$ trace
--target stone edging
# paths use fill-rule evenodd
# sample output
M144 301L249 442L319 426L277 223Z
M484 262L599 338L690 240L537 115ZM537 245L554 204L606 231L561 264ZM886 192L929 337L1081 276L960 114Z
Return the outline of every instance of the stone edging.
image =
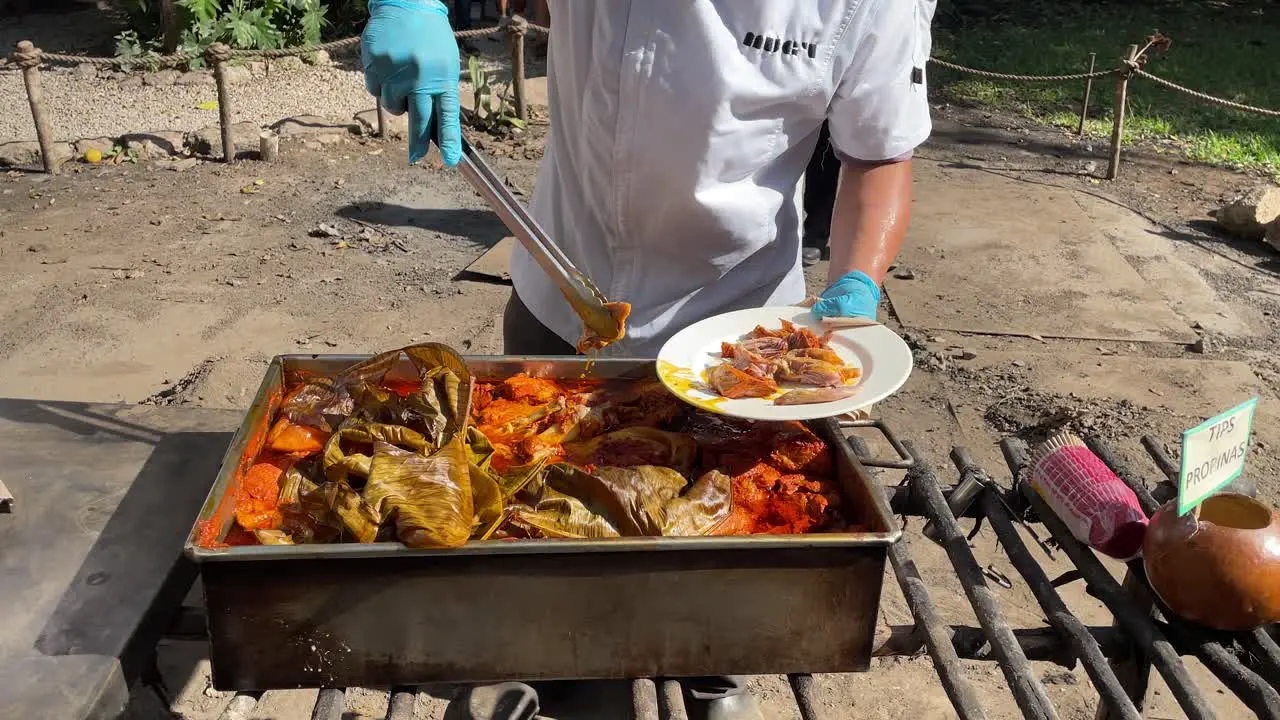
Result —
M116 137L83 138L68 142L57 142L52 145L59 164L84 160L85 153L95 149L105 157L117 146L140 161L182 157L216 159L222 156L221 128L216 124L188 132L166 130L127 133ZM376 136L378 125L376 108L357 112L347 123L335 122L331 119L313 115L303 115L285 118L265 126L247 122L232 125L232 135L237 152L258 151L261 132L268 129L284 139L319 145L333 144L354 137ZM36 170L41 167L40 149L37 140L0 143L0 168L27 169ZM388 132L392 138L403 138L408 125L405 116L389 116Z

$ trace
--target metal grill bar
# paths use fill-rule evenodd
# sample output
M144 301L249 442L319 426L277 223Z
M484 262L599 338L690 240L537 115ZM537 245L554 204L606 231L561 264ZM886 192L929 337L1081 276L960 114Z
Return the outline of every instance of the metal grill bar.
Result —
M1057 720L1057 714L1006 621L996 598L985 581L984 575L948 506L932 469L908 442L906 448L918 460L915 468L908 472L908 481L925 499L929 506L929 519L936 524L938 535L980 623L987 632L1014 698L1025 717Z
M1167 630L1168 634L1181 647L1193 650L1207 668L1247 705L1258 717L1267 720L1280 720L1280 694L1255 673L1246 667L1220 643L1209 639L1179 621L1170 619ZM1141 569L1131 567L1130 572L1140 573Z
M242 692L235 695L219 716L219 720L249 720L262 694L258 692Z
M386 720L414 720L417 697L416 689L412 687L397 687L392 690L390 698Z
M946 627L932 602L925 584L908 552L904 540L889 546L888 556L901 590L932 657L935 669L950 701L962 720L986 720L987 716L972 685L964 674L958 656L946 632ZM852 436L848 440L855 454L860 457L870 457L869 449L861 437ZM868 469L873 478L879 473L874 470Z
M1250 664L1271 686L1280 686L1280 647L1264 628L1259 628L1241 637L1240 641L1245 650L1251 655L1255 662Z
M311 720L342 720L343 713L345 708L345 693L344 689L326 688L320 690L312 713Z
M660 720L658 694L656 684L652 679L641 678L632 680L631 695L632 693L633 720Z
M682 687L678 680L663 680L663 690L661 698L665 720L690 720L684 702Z
M1063 642L1058 631L1051 627L1039 628L1014 628L1013 633L1027 658L1032 661L1052 662L1067 668L1073 668L1079 659L1068 645ZM953 626L943 628L950 637L950 642L959 658L967 660L997 661L984 630L976 626ZM915 655L927 647L920 638L917 625L898 625L890 627L890 635L874 653L876 657ZM1085 631L1100 648L1106 658L1126 658L1129 654L1129 639L1120 631L1111 627L1084 627Z
M1117 665L1140 709L1145 701L1149 683L1151 667L1150 658L1142 651L1135 648L1137 656L1133 661ZM1140 601L1149 617L1155 609L1155 601L1144 579L1126 571L1123 588L1136 601ZM1149 515L1158 507L1158 503L1141 478L1128 474L1127 469L1117 474L1134 492L1145 512ZM1109 448L1096 439L1085 438L1086 445L1109 467L1116 468L1119 464L1112 456ZM1099 720L1111 720L1109 716L1099 713ZM1152 442L1151 447L1156 447L1154 438L1146 438Z
M1026 484L1022 483L1022 492L1037 514L1075 565L1098 598L1104 602L1125 630L1151 658L1153 664L1165 678L1175 698L1191 720L1209 720L1215 717L1206 699L1195 684L1173 646L1156 627L1148 613L1139 607L1088 548L1077 542L1062 522ZM1007 463L1015 478L1028 463L1028 452L1025 444L1010 437L1001 443Z
M813 677L808 674L794 674L787 677L800 712L802 720L819 720L820 717L816 709L812 692L813 688Z
M990 523L1011 562L1026 582L1045 613L1047 619L1079 659L1099 692L1101 700L1109 706L1116 715L1127 720L1141 720L1141 714L1129 698L1098 643L1083 624L1068 608L1037 561L1031 554L1018 534L1008 513L989 488L982 492L980 500ZM956 447L951 455L957 467L962 473L976 468L965 449Z

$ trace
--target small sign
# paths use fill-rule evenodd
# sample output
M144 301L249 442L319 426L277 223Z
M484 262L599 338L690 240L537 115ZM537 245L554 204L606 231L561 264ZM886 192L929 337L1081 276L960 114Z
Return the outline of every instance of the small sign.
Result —
M1239 476L1243 472L1257 399L1252 399L1183 433L1178 500L1178 515L1184 515L1198 506L1202 501Z

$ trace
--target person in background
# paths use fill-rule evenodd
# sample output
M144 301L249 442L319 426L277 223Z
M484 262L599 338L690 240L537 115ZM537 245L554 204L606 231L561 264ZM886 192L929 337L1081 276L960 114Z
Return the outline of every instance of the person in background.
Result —
M829 259L829 235L842 164L832 148L828 126L825 121L821 128L817 144L807 166L804 177L803 207L804 215L802 242L802 262L804 266L812 266L823 260Z
M460 31L472 29L472 8L473 0L453 0L453 7L450 17L451 23L453 28Z
M604 2L550 0L557 25L548 55L548 93L551 127L530 210L564 254L610 298L633 306L626 338L604 351L615 356L653 357L672 334L704 318L743 308L801 304L807 295L801 264L801 180L825 128L839 171L827 235L831 258L825 289L811 310L820 317L876 317L882 280L902 244L910 215L912 152L931 132L925 77L935 0L613 0ZM445 166L455 166L462 156L458 100L459 54L441 0L372 0L361 48L367 86L389 112L409 114L409 161L421 160L435 134ZM522 247L512 258L513 291L504 314L504 353L521 355L573 354L581 322L552 282ZM683 679L682 683L710 720L758 720L763 715L739 677ZM502 720L533 717L539 710L537 692L526 684L473 689L460 703L464 716Z
M497 8L499 17L506 17L512 14L527 14L527 19L536 24L546 27L550 27L550 15L546 0L531 0L527 2L523 0L497 0Z

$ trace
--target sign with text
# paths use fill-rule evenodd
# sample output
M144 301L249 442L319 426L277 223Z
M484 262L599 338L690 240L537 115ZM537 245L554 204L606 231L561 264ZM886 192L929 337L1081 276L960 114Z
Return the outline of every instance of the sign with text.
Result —
M1257 399L1252 399L1183 433L1178 499L1178 515L1184 515L1197 507L1202 501L1239 476L1243 472Z

